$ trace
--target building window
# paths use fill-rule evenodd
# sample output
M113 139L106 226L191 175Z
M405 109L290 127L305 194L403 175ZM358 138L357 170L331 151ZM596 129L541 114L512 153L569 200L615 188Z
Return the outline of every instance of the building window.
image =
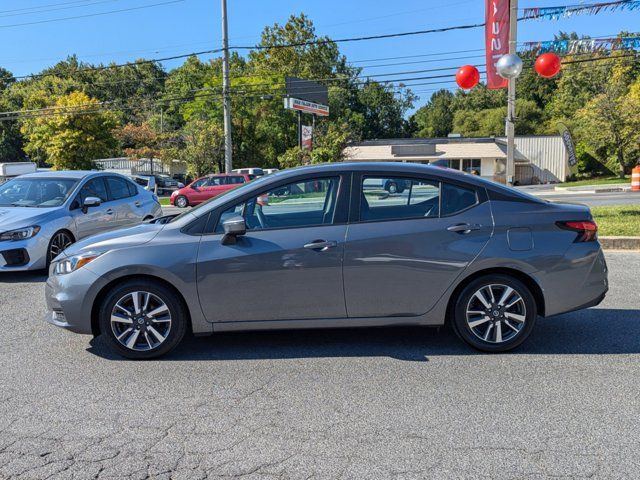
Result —
M462 163L462 170L467 173L473 173L471 174L481 175L481 159L464 159Z

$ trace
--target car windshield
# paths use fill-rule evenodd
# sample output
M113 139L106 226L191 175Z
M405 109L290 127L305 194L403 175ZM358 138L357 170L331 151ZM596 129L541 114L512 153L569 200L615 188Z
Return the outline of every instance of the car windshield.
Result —
M225 191L201 203L190 209L183 212L170 220L169 224L175 222L190 214L194 214L198 215L200 210L205 209L211 202L218 202L225 199L228 196L232 194L238 194L240 195L251 189L257 185L271 179L273 177L261 177L243 184L238 184L238 187Z
M69 196L77 183L76 179L45 177L43 178L17 178L0 185L0 206L27 207L35 207L44 208L57 207L63 204Z

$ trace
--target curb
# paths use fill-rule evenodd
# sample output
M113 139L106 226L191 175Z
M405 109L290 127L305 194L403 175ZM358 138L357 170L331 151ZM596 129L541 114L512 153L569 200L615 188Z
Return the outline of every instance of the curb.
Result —
M564 187L556 186L553 190L557 193L589 194L605 193L618 192L624 192L631 191L631 184L610 184L612 185L600 186L569 187Z
M598 239L603 249L608 250L636 250L640 251L640 237L620 236L599 236Z

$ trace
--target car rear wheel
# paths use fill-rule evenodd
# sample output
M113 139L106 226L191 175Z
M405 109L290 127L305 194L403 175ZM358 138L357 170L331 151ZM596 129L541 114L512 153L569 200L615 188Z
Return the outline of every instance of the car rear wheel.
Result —
M61 253L74 242L74 240L70 233L65 231L59 231L54 234L49 243L47 251L46 264L47 271L53 259Z
M177 196L174 202L177 207L182 208L186 208L189 204L188 199L184 196Z
M170 289L158 283L146 281L132 280L112 289L106 296L100 305L99 314L100 332L104 334L110 347L122 356L133 359L150 359L166 354L177 346L185 335L187 323L187 312L178 296Z
M515 278L505 275L489 275L474 280L462 290L457 298L454 311L453 325L456 332L466 343L479 350L490 352L501 352L510 350L521 344L530 334L533 329L537 315L535 300L528 287L523 283Z

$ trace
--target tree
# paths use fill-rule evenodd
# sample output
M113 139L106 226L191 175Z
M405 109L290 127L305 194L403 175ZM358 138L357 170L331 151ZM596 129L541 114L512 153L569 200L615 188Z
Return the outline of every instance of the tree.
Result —
M100 110L100 103L81 92L74 92L58 98L54 106L57 112L24 121L21 130L27 141L24 148L29 155L39 151L43 152L55 170L78 169L93 169L93 160L111 155L118 144L112 133L118 122L117 115L113 112Z
M507 112L506 106L502 107L492 108L477 111L463 109L455 111L453 123L453 130L465 136L473 137L494 136L503 136L505 131L505 120ZM542 112L532 100L516 99L516 134L524 135L536 133L539 126L541 124Z
M198 119L194 119L187 123L182 131L182 137L184 144L184 148L179 155L187 164L189 173L195 177L199 177L216 171L216 166L218 172L223 171L224 155L223 157L224 139L223 130L216 122Z
M416 131L414 136L423 137L445 137L453 131L453 120L454 112L452 107L454 96L449 90L442 89L432 94L427 104L419 109L413 116Z
M634 89L629 88L629 72L632 67L623 65L618 65L612 68L610 77L602 92L588 101L585 106L577 111L578 129L582 139L586 144L601 156L613 159L616 165L619 176L623 177L630 166L636 163L633 153L638 151L638 132L640 128L640 118L637 113L640 108L640 100L637 96L637 87L634 83Z

